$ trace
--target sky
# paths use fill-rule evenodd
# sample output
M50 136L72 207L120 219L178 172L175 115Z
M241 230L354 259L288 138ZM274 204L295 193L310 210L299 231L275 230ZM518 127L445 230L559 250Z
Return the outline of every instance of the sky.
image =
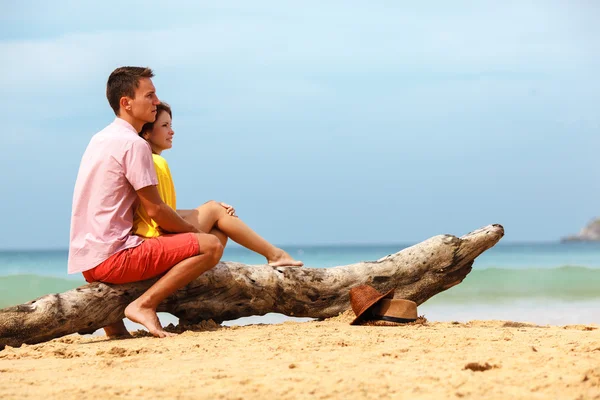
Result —
M154 70L157 95L173 107L174 147L164 154L173 174L180 208L192 208L212 199L233 204L241 218L265 238L279 245L305 244L414 243L438 234L462 235L494 222L505 226L505 242L554 241L578 231L600 212L600 171L597 158L600 142L600 23L600 3L593 1L426 1L413 4L390 1L251 1L103 1L93 5L77 1L0 1L0 108L2 112L0 175L4 229L0 230L0 249L68 248L72 192L81 157L90 138L115 118L105 98L105 83L112 69L125 65L149 66Z

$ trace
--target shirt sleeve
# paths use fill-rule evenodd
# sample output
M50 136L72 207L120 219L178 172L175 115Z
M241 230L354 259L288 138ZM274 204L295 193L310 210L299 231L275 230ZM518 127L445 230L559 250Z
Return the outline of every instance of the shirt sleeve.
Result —
M157 185L158 183L157 177L152 157L151 149L147 142L141 140L137 141L133 141L125 152L124 156L123 165L125 176L136 191L147 186Z

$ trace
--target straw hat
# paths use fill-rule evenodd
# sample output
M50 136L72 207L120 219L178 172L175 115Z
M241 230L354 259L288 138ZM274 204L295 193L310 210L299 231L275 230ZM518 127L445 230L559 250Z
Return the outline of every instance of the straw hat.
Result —
M383 295L370 285L361 285L350 290L350 295L351 307L357 317L350 324L355 325L365 320L380 320L403 323L415 321L418 317L416 303L408 300L397 299L393 299L394 293L394 288Z

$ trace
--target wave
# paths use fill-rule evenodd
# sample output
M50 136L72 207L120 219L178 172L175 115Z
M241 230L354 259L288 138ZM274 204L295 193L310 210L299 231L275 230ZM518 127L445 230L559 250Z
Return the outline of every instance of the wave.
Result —
M582 267L566 266L561 268L515 269L489 268L472 271L462 283L450 289L431 298L427 303L478 304L497 304L518 300L573 301L600 300L600 269ZM47 294L63 292L85 284L84 279L72 279L28 274L19 275L0 276L0 308L23 303Z
M600 269L570 266L555 268L508 269L490 268L472 271L462 283L434 297L428 301L434 303L445 302L469 304L474 302L483 303L502 303L519 300L572 301L600 300Z
M47 294L60 293L77 287L86 283L83 279L70 279L28 274L26 275L18 275L0 276L0 308L24 303Z

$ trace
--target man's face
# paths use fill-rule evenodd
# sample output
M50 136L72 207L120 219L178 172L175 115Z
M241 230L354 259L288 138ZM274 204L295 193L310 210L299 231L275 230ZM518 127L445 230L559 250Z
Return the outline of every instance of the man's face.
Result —
M160 102L155 92L155 88L150 78L141 78L138 87L135 91L135 98L130 100L129 104L131 107L131 113L133 117L144 122L154 122L156 118L156 107Z

